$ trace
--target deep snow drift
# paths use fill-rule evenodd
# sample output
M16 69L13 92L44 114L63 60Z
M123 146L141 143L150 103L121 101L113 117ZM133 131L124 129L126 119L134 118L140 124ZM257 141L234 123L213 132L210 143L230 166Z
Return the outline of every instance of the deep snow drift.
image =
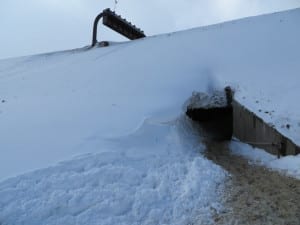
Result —
M297 103L299 94L300 48L300 9L236 21L114 45L106 48L82 49L0 61L0 140L1 146L0 179L4 181L0 185L0 224L21 224L29 221L33 224L77 224L104 224L129 223L168 224L184 223L190 220L209 220L209 210L219 207L217 189L225 177L225 172L202 157L197 146L201 143L185 132L191 132L183 116L183 105L193 92L210 92L229 84L235 87L237 99L300 144L300 109ZM4 179L51 165L52 167L6 180ZM70 160L57 165L61 160ZM96 214L103 217L100 222ZM73 157L89 153L90 155Z
M62 224L66 225L81 224L99 224L103 225L110 224L138 225L143 224L189 224L195 221L206 224L210 223L210 214L223 208L219 203L225 174L222 169L202 157L199 153L204 149L200 142L198 134L194 134L190 122L187 118L183 117L165 124L156 121L146 120L138 130L130 135L115 139L107 139L105 147L101 147L102 153L87 155L74 160L61 163L54 167L33 172L25 175L10 179L0 184L0 224Z
M177 33L164 35L92 50L83 49L0 61L0 135L2 151L0 166L0 179L55 163L59 160L67 159L75 154L97 151L99 147L91 137L111 137L130 133L142 123L145 118L157 115L174 118L182 112L182 105L191 95L193 91L210 91L215 88L230 84L236 88L236 98L299 144L300 135L300 111L298 101L299 92L300 50L299 42L300 38L299 24L300 18L300 9L230 22Z

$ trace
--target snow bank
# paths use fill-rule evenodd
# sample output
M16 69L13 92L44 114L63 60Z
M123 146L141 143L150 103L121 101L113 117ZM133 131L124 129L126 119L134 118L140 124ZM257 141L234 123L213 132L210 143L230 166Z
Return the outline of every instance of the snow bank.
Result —
M232 153L243 156L249 159L251 163L255 163L256 164L265 166L273 170L275 170L287 175L295 178L300 179L300 155L296 156L289 156L283 157L279 159L275 156L268 153L261 149L255 148L249 145L236 141L235 142L231 142L230 148L232 152Z
M106 48L82 49L0 61L0 141L1 145L0 172L0 224L175 224L184 224L196 219L205 224L209 219L209 207L218 208L217 187L224 180L225 172L196 153L199 149L189 144L201 145L188 135L189 129L178 129L186 122L173 123L186 109L181 107L193 92L209 92L216 87L234 86L238 100L299 144L300 140L300 110L298 102L299 91L300 51L300 9L247 19L124 43L116 44ZM6 180L4 179L51 165L52 167ZM69 160L58 165L56 163L63 160ZM91 153L85 157L78 156Z
M0 62L0 99L6 101L0 104L0 139L2 150L0 161L0 179L55 164L57 161L66 160L75 155L93 152L99 152L102 146L94 144L91 140L122 136L134 132L147 117L158 116L171 120L178 117L182 111L182 103L191 96L192 90L205 88L205 81L196 74L192 74L186 79L182 79L180 75L188 72L182 67L179 74L173 74L176 69L166 65L154 66L152 54L146 52L152 49L155 41L150 46L144 41L116 45L108 48L94 49L89 51L81 50L9 60Z
M87 155L74 160L63 162L56 166L23 175L0 183L0 224L43 224L47 225L62 224L66 225L81 224L99 224L103 225L110 224L138 225L143 224L189 224L196 222L208 224L212 222L209 216L213 211L221 209L220 200L223 182L226 176L225 172L219 167L199 155L204 147L200 144L198 135L193 134L192 126L187 118L184 117L166 124L158 123L148 119L143 124L135 133L116 139L108 139L102 153Z
M0 61L0 140L1 144L0 179L54 164L58 161L70 159L71 156L92 152L98 152L101 145L89 145L94 136L100 139L106 137L115 137L131 133L147 118L168 111L166 118L177 118L181 113L183 103L191 96L192 92L208 92L217 87L223 88L231 84L235 89L235 97L267 122L271 123L285 135L300 145L300 110L298 102L299 91L300 51L300 8L289 11L246 19L159 36L118 44L108 47L89 50L85 48L75 50Z

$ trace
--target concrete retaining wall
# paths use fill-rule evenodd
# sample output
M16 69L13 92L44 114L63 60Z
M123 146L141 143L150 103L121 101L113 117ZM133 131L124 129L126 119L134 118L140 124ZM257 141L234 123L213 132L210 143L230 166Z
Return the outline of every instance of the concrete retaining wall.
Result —
M295 155L300 153L300 148L295 144L288 138L284 136L280 133L271 125L267 124L260 118L252 112L247 109L242 105L235 100L234 99L232 103L233 109L233 135L243 142L247 143L256 147L264 149L271 154L275 154L279 156L291 155Z

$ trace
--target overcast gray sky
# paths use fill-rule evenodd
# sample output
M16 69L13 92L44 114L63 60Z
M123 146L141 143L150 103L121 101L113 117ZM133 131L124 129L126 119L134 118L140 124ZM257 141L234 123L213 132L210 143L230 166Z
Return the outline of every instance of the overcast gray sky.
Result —
M105 8L109 7L114 8L114 0L1 0L0 7L0 58L4 58L75 48L84 46L90 44L92 25L95 16ZM134 0L119 0L116 9L117 13L120 14L144 30L147 35L152 35L186 29L199 26L207 25L239 18L267 13L300 7L300 0L177 0L173 1L167 0L152 0L148 1ZM104 40L120 41L125 39L109 30L99 26L99 39Z

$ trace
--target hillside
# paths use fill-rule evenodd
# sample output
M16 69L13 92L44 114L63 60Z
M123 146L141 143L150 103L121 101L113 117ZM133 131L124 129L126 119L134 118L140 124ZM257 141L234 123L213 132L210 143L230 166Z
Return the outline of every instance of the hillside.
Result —
M198 153L205 150L197 135L193 133L193 125L184 116L184 104L194 91L208 92L229 85L235 88L237 99L300 145L300 108L297 100L299 96L300 70L300 8L289 11L239 20L175 33L151 37L131 42L115 43L106 48L85 48L0 61L0 139L1 145L0 180L0 224L23 224L35 217L33 224L80 224L94 224L97 215L103 217L102 224L141 224L141 220L148 224L183 224L195 219L195 215L208 215L211 209L222 210L218 194L227 175L225 171ZM30 171L34 171L21 176L16 176ZM205 216L204 221L209 220L210 216Z

